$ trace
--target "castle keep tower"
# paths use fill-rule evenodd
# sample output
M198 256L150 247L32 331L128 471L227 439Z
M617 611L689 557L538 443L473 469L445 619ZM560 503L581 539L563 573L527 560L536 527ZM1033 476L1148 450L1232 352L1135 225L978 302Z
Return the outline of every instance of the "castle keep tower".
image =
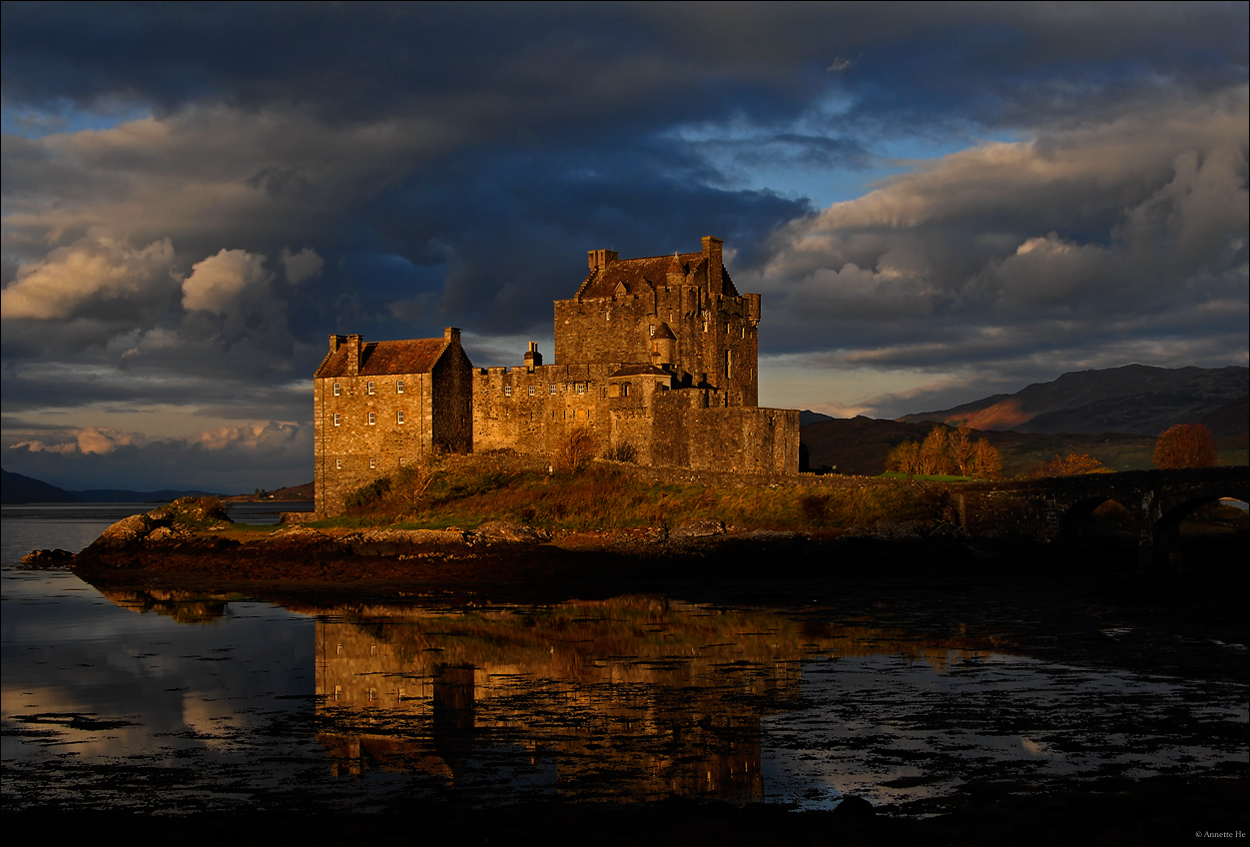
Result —
M522 368L483 368L474 373L474 450L505 449L553 455L574 428L590 431L602 455L631 457L643 464L772 473L798 472L798 412L758 408L758 331L761 309L759 294L740 295L723 263L723 241L707 236L700 252L622 260L614 250L589 250L588 274L572 299L554 302L555 362L546 366L532 342Z
M590 250L589 273L573 299L555 302L555 363L658 363L658 355L685 386L717 389L725 406L754 406L758 403L757 330L760 314L759 294L739 295L722 261L723 241L710 236L702 238L702 252L647 258L620 260L616 251Z

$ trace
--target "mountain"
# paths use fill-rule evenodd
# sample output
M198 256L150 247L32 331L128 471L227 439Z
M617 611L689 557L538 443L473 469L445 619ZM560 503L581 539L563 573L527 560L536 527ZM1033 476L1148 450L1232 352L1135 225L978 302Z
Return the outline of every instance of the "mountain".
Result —
M70 492L34 478L0 469L0 500L5 504L12 504L38 502L43 503L64 503L83 502L80 498Z
M1247 408L1250 403L1250 369L1242 367L1166 369L1140 365L1130 365L1119 368L1068 373L1051 382L1033 384L1013 394L999 394L944 410L907 415L898 420L905 422L939 421L953 425L966 425L976 429L1052 434L1073 433L1118 433L1155 436L1175 424L1204 422L1218 439L1236 438L1250 431Z

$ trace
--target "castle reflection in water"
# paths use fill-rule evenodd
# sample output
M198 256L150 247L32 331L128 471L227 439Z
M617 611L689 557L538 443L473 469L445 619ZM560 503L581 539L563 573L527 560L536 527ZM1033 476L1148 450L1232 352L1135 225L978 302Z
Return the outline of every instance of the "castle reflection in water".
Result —
M319 738L338 773L360 775L371 770L431 773L451 784L463 778L471 761L506 750L512 752L514 780L518 770L566 795L591 798L627 795L638 800L682 796L744 802L765 798L761 759L761 719L801 705L801 662L806 659L888 653L927 661L940 672L950 663L987 655L992 645L959 638L922 642L875 627L843 626L760 610L719 609L650 597L622 597L604 601L568 603L540 608L492 608L453 611L414 607L378 606L320 612L316 633Z

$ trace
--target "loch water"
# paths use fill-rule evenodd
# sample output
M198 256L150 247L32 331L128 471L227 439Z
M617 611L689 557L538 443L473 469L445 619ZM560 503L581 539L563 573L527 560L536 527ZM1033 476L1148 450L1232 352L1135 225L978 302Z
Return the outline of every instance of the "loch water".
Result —
M892 601L890 592L821 590L785 601L637 595L532 603L425 596L366 603L310 602L281 606L236 596L188 596L161 590L105 594L63 569L24 570L19 557L35 548L81 549L112 522L145 506L6 506L3 511L2 614L2 801L5 809L124 809L174 815L197 811L367 811L394 808L414 797L480 806L529 801L632 803L682 797L727 804L772 803L798 809L829 809L850 794L901 814L934 815L962 792L992 784L1012 791L1039 792L1107 779L1245 774L1249 761L1250 683L1227 667L1246 666L1246 646L1108 621L1093 628L1070 617L1043 620L1003 603L992 609L947 592Z

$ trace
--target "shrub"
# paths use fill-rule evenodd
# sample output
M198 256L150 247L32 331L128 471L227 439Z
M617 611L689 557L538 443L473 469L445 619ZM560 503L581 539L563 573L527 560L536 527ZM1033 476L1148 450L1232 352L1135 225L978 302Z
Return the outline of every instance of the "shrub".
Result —
M1091 455L1070 453L1065 456L1055 455L1053 459L1044 463L1032 472L1031 477L1036 478L1068 476L1097 473L1112 473L1113 471Z
M375 505L381 502L392 489L392 480L388 477L380 477L348 494L345 504L348 509L360 509Z
M631 442L622 442L609 448L603 458L613 461L628 463L636 463L638 454L636 448Z
M589 428L578 426L570 429L558 447L554 459L554 465L557 469L565 472L576 473L588 464L594 457L596 453L596 442Z

